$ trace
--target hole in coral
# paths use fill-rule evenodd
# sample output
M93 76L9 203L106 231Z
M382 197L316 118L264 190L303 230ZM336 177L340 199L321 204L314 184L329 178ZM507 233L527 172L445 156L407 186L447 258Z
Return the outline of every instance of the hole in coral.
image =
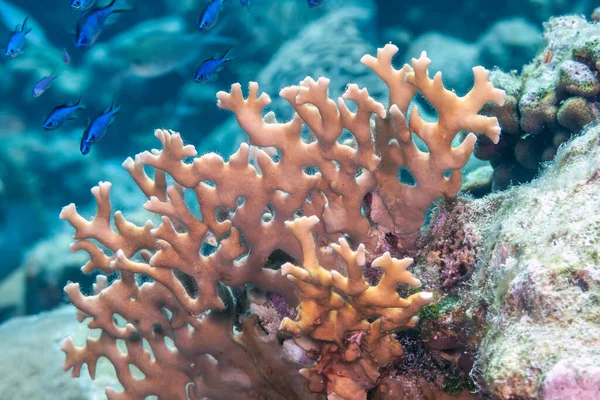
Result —
M235 300L232 293L231 289L221 282L217 280L216 285L216 291L218 296L224 305L224 309L219 312L226 316L232 317L235 313Z
M402 167L398 169L398 180L402 183L411 186L415 186L416 184L416 180L411 172L405 167Z
M203 184L213 188L216 187L216 183L214 181L210 180L204 180L200 182L202 183L200 184Z
M243 206L246 200L244 196L239 196L236 201L237 207L239 207Z
M163 339L166 346L170 351L176 351L176 348L172 339L167 336L164 336Z
M244 252L246 253L241 254L237 257L234 260L235 263L239 263L243 261L247 257L249 253L248 252Z
M130 342L137 342L141 340L142 338L142 337L139 332L135 331L129 336L127 340Z
M218 240L217 238L212 231L208 230L204 236L203 240L203 244L205 244L213 248L218 246ZM202 251L201 254L203 254Z
M303 172L306 174L310 176L316 175L319 171L319 170L318 166L314 165L306 165L302 167Z
M303 216L304 216L303 210L299 209L295 212L294 213L294 220L295 218L299 218Z
M136 366L135 365L130 363L129 365L128 363L129 370L133 377L138 380L142 380L146 377L144 373Z
M230 210L225 207L220 206L215 209L215 217L217 221L217 222L222 223L227 220L230 219L231 215Z
M274 208L271 204L267 204L264 211L263 212L262 217L262 221L266 223L270 222L275 216L275 212Z
M338 161L334 160L332 161L336 169L339 170L340 168L340 163Z
M204 235L202 244L199 252L201 256L208 256L216 251L219 245L219 240L214 234L211 230L207 230L206 234Z
M248 256L249 252L249 247L248 240L247 238L242 231L238 231L239 233L239 246L246 249L247 250L235 258L234 262L239 262Z
M246 236L243 231L239 230L239 242L240 246L244 247L248 247L248 240Z
M213 241L211 238L211 242L204 241L200 249L200 255L204 257L210 256L210 255L215 253L216 252L218 248L218 244L216 240L213 242L217 243L217 245L214 246L211 244Z
M124 328L126 326L127 322L127 320L117 313L113 313L113 319L112 317L113 322L116 326L120 328Z
M279 148L274 148L274 151L270 153L268 153L274 162L277 163L281 160L281 152Z
M156 359L148 340L147 340L144 338L142 338L142 347L147 351L150 356L151 361L156 361Z
M303 124L301 132L301 137L305 143L309 144L314 142L318 140L317 139L316 135L305 125L307 124Z
M152 331L154 335L163 336L165 332L164 328L163 327L160 323L154 323L152 326Z
M370 222L372 222L370 218L371 209L371 205L373 200L373 196L372 193L367 193L363 198L361 205L361 214L369 219Z
M279 270L284 263L288 262L296 264L296 260L281 249L277 249L269 254L266 262L263 266L263 268L275 270Z
M449 179L452 175L453 171L451 170L447 170L443 172L445 173L443 174L445 178Z
M191 276L177 269L173 269L172 272L173 274L178 280L182 285L189 297L194 298L192 299L197 299L199 294L199 288L197 283L195 279Z
M123 354L127 354L127 352L126 341L122 339L116 339L115 342L117 347Z
M169 322L172 322L172 315L173 315L171 311L165 307L161 307L160 310L165 316Z
M154 279L149 276L145 274L135 274L135 279L138 285L142 285L145 283L150 283L154 282Z

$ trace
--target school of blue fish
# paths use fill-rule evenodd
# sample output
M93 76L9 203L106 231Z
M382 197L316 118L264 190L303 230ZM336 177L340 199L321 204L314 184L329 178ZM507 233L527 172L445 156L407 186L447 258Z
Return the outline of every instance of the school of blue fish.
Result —
M93 46L97 41L106 27L116 22L119 14L136 10L135 6L125 3L126 0L111 0L106 6L97 6L97 0L71 0L70 7L81 12L77 23L73 40L75 47L84 49ZM94 119L88 119L87 126L83 133L80 144L80 152L84 155L89 153L93 145L97 143L104 137L115 118L122 110L122 105L115 105L113 100L112 105L103 111ZM228 63L236 59L227 55L233 48L229 48L219 57L212 57L203 61L197 69L193 78L196 83L203 83L212 82L218 79L218 74ZM77 111L86 110L80 99L72 105L65 104L55 107L44 120L43 129L48 131L58 129L67 121L76 119ZM17 25L11 34L5 47L5 58L12 59L23 55L27 46L27 35L33 30L27 25L28 17L26 17L21 25ZM210 0L204 7L199 16L195 26L201 31L208 31L216 25L227 0ZM52 83L58 76L54 72L38 80L31 93L35 99L41 96L50 88ZM323 4L328 0L306 0L308 7L313 8ZM65 64L70 63L70 55L65 47L61 58ZM239 0L242 9L249 10L251 6L251 0Z

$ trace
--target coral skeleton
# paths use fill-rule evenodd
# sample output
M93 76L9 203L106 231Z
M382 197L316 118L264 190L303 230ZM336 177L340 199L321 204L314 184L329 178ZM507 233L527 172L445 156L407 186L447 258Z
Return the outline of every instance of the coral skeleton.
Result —
M402 348L394 333L414 326L418 309L434 300L426 291L403 298L396 293L398 283L418 287L421 283L408 270L413 260L399 257L412 248L433 202L443 196L455 196L462 183L461 169L473 151L477 132L497 143L500 132L497 119L477 114L486 102L504 103L504 92L493 87L484 68L474 67L474 87L462 97L444 88L441 73L428 77L429 59L426 54L397 70L391 64L397 48L388 44L373 56L365 55L361 61L373 70L389 87L388 107L371 98L367 90L351 84L337 102L328 97L328 78L308 79L280 91L296 112L289 122L278 122L272 113L263 114L271 99L252 82L245 99L239 84L217 94L219 108L233 112L249 139L227 161L212 152L201 156L174 131L156 130L163 149L144 152L122 164L148 199L143 208L162 217L159 224L134 225L117 211L111 224L110 182L102 182L91 190L98 204L96 215L87 221L71 203L59 215L76 229L72 251L85 250L91 259L81 270L119 275L110 284L105 275L98 275L93 295L85 296L75 282L64 289L79 312L77 317L102 333L78 348L69 337L62 345L67 357L64 367L78 377L85 363L93 379L99 357L106 357L114 366L123 391L107 388L109 400L142 399L152 395L164 399L366 399L366 392L380 383L380 370L402 356ZM299 312L295 318L283 318L278 332L266 332L255 315L238 316L233 291L250 287L280 295ZM424 122L415 106L408 112L410 102L418 91L438 110L438 122ZM279 250L294 260L277 269L266 267L270 256ZM284 336L292 348L300 349L304 357L292 357L279 342ZM377 282L368 282L363 272L375 268L384 270ZM398 180L398 170L407 169L415 179L414 186ZM185 192L194 192L201 214L188 207ZM451 147L457 133L471 131L457 147ZM413 140L413 132L426 144L428 151L420 151ZM357 111L351 111L345 102L355 102ZM202 248L213 245L209 255Z

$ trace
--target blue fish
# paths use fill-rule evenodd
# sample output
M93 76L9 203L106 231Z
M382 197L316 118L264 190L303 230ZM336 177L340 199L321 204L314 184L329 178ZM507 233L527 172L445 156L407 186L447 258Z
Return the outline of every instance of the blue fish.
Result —
M242 6L245 10L248 10L250 7L250 0L240 0L240 2Z
M86 10L96 4L96 0L72 0L71 3L70 7L74 9L82 10Z
M88 126L83 133L80 145L80 150L83 155L88 154L91 149L91 145L101 140L114 121L114 117L122 110L121 106L115 107L114 102L109 108L105 110L97 117L93 121L89 122Z
M35 99L36 98L42 95L49 87L52 82L56 77L57 76L53 73L50 75L42 78L35 86L32 91L32 95Z
M326 0L307 0L308 5L311 9L312 8L320 6L326 2Z
M236 57L226 58L227 53L232 49L230 48L224 53L222 57L218 58L214 57L203 61L199 68L197 70L195 74L195 82L199 83L203 83L215 81L218 77L217 72L221 71L224 67L224 64L231 61Z
M197 21L197 25L200 30L205 31L210 29L216 24L219 14L223 8L223 3L227 0L211 0L209 4L205 7Z
M65 48L63 48L63 52L62 59L65 64L69 64L70 62L70 56L68 52Z
M107 24L107 19L112 15L118 13L135 10L133 8L125 9L117 9L115 5L117 0L112 0L106 7L94 7L82 13L78 21L77 26L74 43L78 47L88 48L94 44Z
M18 24L15 28L14 32L11 33L10 37L5 49L5 56L12 58L14 58L22 54L24 49L25 43L25 36L33 30L27 27L28 16L27 18L26 16L23 23L20 27Z
M71 120L76 119L71 115L79 110L85 109L85 106L80 104L81 100L80 98L75 104L70 106L66 104L55 107L50 113L46 119L43 126L44 130L52 130L57 129L63 125L67 120Z

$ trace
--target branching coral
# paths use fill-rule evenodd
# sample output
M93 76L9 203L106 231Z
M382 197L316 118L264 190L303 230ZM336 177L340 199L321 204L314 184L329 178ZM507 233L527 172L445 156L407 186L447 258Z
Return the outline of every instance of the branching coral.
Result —
M480 67L474 68L475 86L464 98L444 89L440 73L430 80L426 71L430 61L425 54L397 71L390 63L398 48L390 44L379 50L377 57L365 56L362 61L379 75L390 88L390 104L387 108L370 97L367 90L351 84L337 103L328 97L328 78L308 79L279 92L297 112L290 122L279 123L272 114L261 115L271 98L258 92L258 84L250 83L248 97L244 99L239 83L232 86L230 93L218 92L218 107L232 111L256 149L251 157L249 145L243 144L227 162L214 153L196 157L195 147L184 144L179 134L160 130L155 131L163 149L142 153L122 164L149 199L143 208L162 217L160 225L135 226L119 212L114 213L115 231L111 226L110 183L101 183L92 190L99 206L95 217L88 221L77 213L74 204L64 208L60 216L76 228L74 250L85 250L92 256L82 271L119 272L119 277L109 285L100 277L94 295L84 296L76 283L64 289L90 327L103 330L99 339L89 339L84 348L77 348L69 338L62 346L68 356L65 365L76 377L85 362L93 375L98 357L106 357L114 364L124 392L108 389L109 399L142 399L153 394L161 399L209 398L214 399L301 399L313 397L295 372L305 366L285 355L275 338L261 331L254 316L243 318L241 333L233 334L234 300L228 287L243 288L248 285L282 295L292 305L300 304L297 321L284 320L280 328L301 339L316 341L309 352L319 363L304 370L312 392L329 392L333 398L362 398L365 389L377 385L379 369L403 353L392 333L413 325L413 314L431 298L424 293L403 300L396 293L396 283L419 284L406 269L412 261L397 260L379 250L390 237L403 249L411 248L433 200L443 195L454 196L460 187L462 167L473 150L475 138L471 133L456 149L450 145L457 132L464 129L486 134L495 142L499 134L498 120L476 114L488 100L502 105L505 94L488 83L488 72ZM439 110L439 122L424 122L414 108L407 123L408 105L418 90ZM282 251L294 260L303 260L301 268L287 264L281 269L291 280L265 264L275 251ZM380 267L385 272L377 284L366 283L361 268ZM201 215L194 214L184 200L185 191L195 192ZM398 169L407 168L417 180L413 187L398 181ZM412 131L428 145L429 152L419 151L412 139ZM337 393L350 379L357 382L356 393ZM217 244L211 255L202 251L204 243ZM302 134L304 124L315 138L307 141ZM276 158L259 149L268 147L279 152ZM372 198L368 212L363 210L366 195ZM338 367L350 373L345 377L334 373ZM346 101L356 102L356 112L349 110ZM119 340L125 341L125 349L116 345ZM167 185L167 174L175 183Z
M408 258L400 260L392 258L387 252L373 261L372 266L385 270L377 285L369 285L363 276L362 269L366 261L364 245L360 245L354 252L344 238L340 238L338 244L331 244L331 248L343 258L348 272L347 278L336 271L330 271L319 265L316 246L311 236L311 228L318 223L318 217L300 218L286 224L300 242L303 249L303 260L302 267L286 264L282 268L282 273L288 276L301 291L299 313L295 321L286 318L281 322L280 330L290 333L297 337L308 336L322 343L319 362L316 366L299 371L309 380L309 387L316 392L326 391L328 395L335 395L347 399L366 399L366 390L375 387L379 376L378 370L402 355L402 347L391 333L414 326L417 318L413 316L422 306L431 302L433 294L424 292L415 294L406 299L401 298L396 291L396 286L401 283L416 287L421 284L407 269L413 261Z

